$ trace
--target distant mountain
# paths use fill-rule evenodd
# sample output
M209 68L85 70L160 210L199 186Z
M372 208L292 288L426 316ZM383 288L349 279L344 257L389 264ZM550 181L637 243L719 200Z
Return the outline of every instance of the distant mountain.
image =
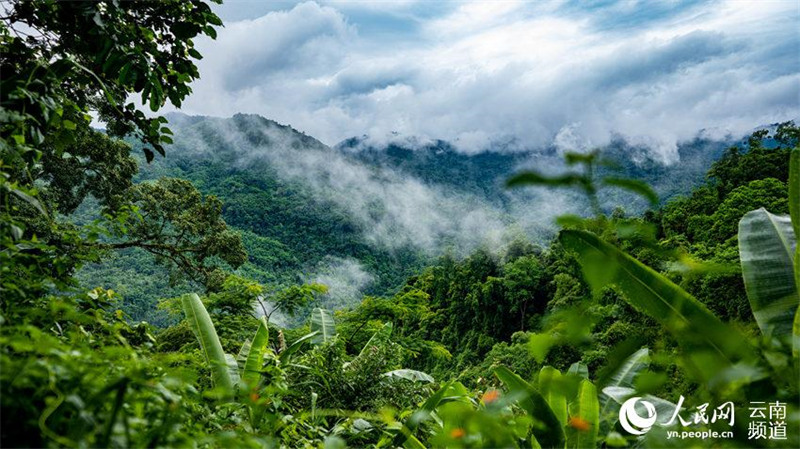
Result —
M404 145L403 141L378 147L370 144L367 136L347 138L334 147L359 161L373 166L390 167L430 183L455 185L466 190L492 198L502 197L507 192L504 187L505 180L516 171L527 169L532 169L544 172L565 170L562 156L554 146L524 151L489 150L475 154L460 153L447 141L439 140L421 145ZM726 148L739 142L732 140L715 140L700 138L678 144L678 163L666 164L647 147L630 145L624 139L618 138L599 150L604 160L612 162L612 167L601 167L599 174L609 174L642 180L653 186L664 201L676 195L687 193L700 182L711 163L720 157Z
M230 118L192 117L180 114L168 114L175 141L165 157L150 164L141 163L140 181L166 176L191 179L203 193L217 195L224 203L223 215L228 224L241 232L250 257L240 271L265 283L280 285L310 281L326 282L331 288L327 306L340 307L357 301L361 294L384 294L398 287L407 277L442 253L464 255L481 246L496 251L521 234L544 245L554 234L553 217L564 212L585 213L587 203L578 192L531 188L508 191L503 184L512 173L528 168L554 173L566 169L558 152L553 148L511 152L491 151L465 155L443 140L415 146L396 142L382 147L371 146L368 138L351 138L331 148L295 129L255 115L238 114ZM602 150L604 156L617 162L618 175L641 179L655 186L664 199L688 191L701 180L708 167L730 143L699 139L679 146L680 163L665 167L645 149L617 140ZM88 286L102 285L119 291L126 299L126 310L135 318L163 324L169 319L154 306L156 300L182 291L168 287L166 279L157 280L148 255L132 250L101 266L87 267L80 276ZM612 191L601 197L608 210L621 203L630 213L642 211L646 203L625 193ZM148 277L136 276L136 272L149 272Z

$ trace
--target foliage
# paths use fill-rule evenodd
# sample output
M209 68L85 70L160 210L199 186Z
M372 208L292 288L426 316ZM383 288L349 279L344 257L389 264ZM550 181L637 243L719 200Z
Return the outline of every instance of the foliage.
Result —
M191 122L221 149L215 157L179 159L166 169L149 166L137 180L140 148L147 162L173 142L164 118L147 118L129 99L134 93L155 112L168 100L178 107L197 78L195 36L213 36L220 21L203 1L123 2L61 2L37 0L9 3L0 21L0 216L0 365L1 445L43 447L562 447L663 446L662 427L641 438L621 435L617 406L633 396L649 400L663 417L676 410L679 396L690 395L689 405L731 399L738 407L767 398L788 404L787 423L796 427L800 394L800 310L796 291L800 281L800 208L800 133L791 122L753 135L744 146L730 149L709 171L706 184L662 206L648 184L613 174L602 153L566 154L566 165L578 170L554 177L532 172L520 174L508 183L576 187L589 196L595 217L561 216L561 235L544 250L522 241L512 242L502 254L484 248L461 260L447 255L415 273L426 257L412 251L380 252L365 243L355 222L325 200L316 200L293 183L241 171L230 163L234 151L207 131L208 121ZM350 309L333 312L318 306L326 286L306 282L305 272L330 256L355 255L389 281ZM152 281L140 288L167 298L156 315L150 302L133 304L110 289L79 287L75 274L88 261L107 269L114 258L149 268L148 279L168 270L174 289ZM618 208L607 217L600 188L624 189L659 208L635 217ZM161 317L163 329L130 320L120 308ZM257 141L253 117L238 116L229 122ZM276 311L308 323L281 329L269 319ZM748 445L739 418L734 439L713 441L720 447ZM404 170L418 170L414 156L394 150ZM105 133L90 128L91 112L108 126ZM469 188L496 190L487 177ZM444 152L455 168L464 159ZM155 269L146 253L167 264ZM191 180L161 176L179 171ZM109 278L129 274L110 267ZM203 296L179 292L203 287ZM514 161L511 157L496 162L491 170ZM784 443L798 446L796 433Z
M0 70L4 74L0 88L0 204L3 269L0 296L14 303L31 302L53 288L64 289L75 283L72 275L81 264L100 258L98 246L93 244L99 235L121 228L118 219L124 220L133 210L120 203L136 169L127 146L89 128L92 111L106 123L109 136L137 135L148 146L142 150L150 161L155 151L163 154L171 133L162 117L147 118L128 97L134 93L142 93L142 102L155 111L168 100L177 107L190 92L189 84L199 76L193 61L202 57L193 47L192 39L199 35L215 36L214 26L222 23L204 1L169 1L154 3L99 3L42 1L10 1L0 24ZM99 227L83 229L55 214L75 210L88 195L95 195L105 210Z

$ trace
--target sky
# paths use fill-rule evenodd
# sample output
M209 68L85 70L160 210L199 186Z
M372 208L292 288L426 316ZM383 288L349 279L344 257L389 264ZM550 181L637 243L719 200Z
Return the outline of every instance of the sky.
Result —
M554 145L560 149L585 150L621 137L634 144L649 146L666 161L677 159L676 144L700 136L715 138L738 137L760 126L800 117L800 1L539 1L431 2L408 0L394 2L318 1L229 1L215 8L225 24L214 41L203 37L195 43L204 57L198 64L201 74L182 112L223 117L240 112L255 113L293 127L331 145L351 136L366 136L376 143L412 136L422 143L428 139L446 139L463 152L531 148Z

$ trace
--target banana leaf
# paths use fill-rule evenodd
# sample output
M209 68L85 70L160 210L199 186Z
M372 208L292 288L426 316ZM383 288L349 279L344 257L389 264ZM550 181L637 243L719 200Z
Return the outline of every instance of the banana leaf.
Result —
M795 236L800 236L800 147L797 147L792 150L790 157L789 182L789 208ZM796 281L800 284L800 278Z
M588 379L588 366L580 362L574 362L569 368L567 372L568 374L578 376L584 379Z
M235 357L232 354L226 353L224 355L228 372L231 379L232 384L234 385L234 389L238 389L241 384L241 379L239 373L238 365Z
M636 376L640 372L649 366L649 348L642 348L631 355L616 372L612 376L608 386L618 386L631 387Z
M596 387L588 380L583 380L580 385L577 399L572 405L570 412L571 417L568 429L568 447L577 449L588 448L595 448L597 438L599 431L599 421L600 417L598 397Z
M241 366L242 373L241 375L242 379L247 386L251 388L257 387L261 377L261 371L263 364L264 354L267 349L269 338L268 324L263 316L259 321L259 325L251 341L245 341L237 357L237 361Z
M534 421L533 435L542 448L564 448L565 440L564 430L558 418L542 395L527 382L504 366L495 368L495 374L502 383L508 388L510 396L516 397L519 405Z
M623 291L625 300L637 309L653 318L667 328L679 343L693 365L689 373L703 381L711 380L722 370L739 361L752 361L755 353L743 334L719 320L700 302L666 278L592 233L575 230L565 230L560 233L560 241L566 248L578 253L585 278L597 294L607 285L616 285Z
M792 152L790 158L789 191L789 207L794 233L796 239L800 238L800 147L795 147ZM794 261L795 284L800 290L800 245L796 245ZM800 326L796 326L793 335L796 341L800 340L800 330L797 330Z
M795 313L793 328L793 346L792 344L793 351L793 355L796 359L800 359L800 308L799 306Z
M568 413L567 406L567 399L561 390L559 383L562 376L560 372L551 366L545 366L540 371L538 379L538 387L541 394L545 399L552 410L563 426L567 424Z
M420 424L428 419L434 412L434 411L443 400L455 382L451 381L446 383L423 403L422 407L410 416L401 426L398 433L393 440L393 446L398 447L402 446L408 449L415 448L424 447L415 436L414 432Z
M610 378L607 387L616 388L632 388L635 377L643 370L649 366L649 348L642 348L629 356L619 367ZM601 411L601 416L605 417L615 410L615 404L611 397L606 394L604 389L600 397Z
M409 380L413 382L419 382L434 383L434 378L425 372L409 369L398 369L383 374L381 375L390 379L404 379Z
M332 313L326 309L314 308L311 314L311 319L310 330L313 332L317 332L313 340L316 345L331 340L336 335L335 324Z
M750 304L757 323L765 336L792 336L792 331L794 315L800 302L800 298L794 276L794 255L796 240L789 217L773 215L762 208L748 213L739 221L739 250L745 287Z
M295 353L299 350L306 341L312 339L318 335L319 331L314 331L299 338L284 350L280 353L278 359L283 364L288 364L291 359Z
M234 381L231 376L227 358L210 317L202 302L197 294L192 293L181 296L181 303L187 319L200 344L203 353L211 368L212 381L215 387L222 390L226 399L232 398L234 394Z

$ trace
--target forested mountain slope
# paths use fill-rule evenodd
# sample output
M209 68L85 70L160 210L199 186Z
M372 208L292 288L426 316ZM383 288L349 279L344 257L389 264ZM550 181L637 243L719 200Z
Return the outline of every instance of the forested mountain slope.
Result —
M464 154L444 140L415 146L396 142L377 149L365 138L351 138L332 148L290 127L255 115L239 114L230 118L192 117L175 113L168 115L174 142L166 156L148 164L140 160L139 183L168 176L191 180L201 192L221 198L224 218L231 227L241 232L249 258L239 273L275 286L317 281L331 287L324 300L331 309L354 303L362 293L377 294L391 293L409 276L443 253L461 257L481 246L494 253L520 236L542 244L554 235L553 217L564 211L583 214L588 205L578 192L508 190L504 183L514 172L529 168L555 173L568 169L554 147L521 152L497 148L476 154ZM600 170L652 183L664 199L685 192L702 180L704 170L730 143L697 139L679 147L680 162L666 166L647 150L616 141L601 151L612 163ZM150 256L133 248L100 265L85 267L80 276L85 285L116 289L126 301L124 309L135 319L164 325L166 315L155 307L157 298L174 295L190 286L177 282L177 290L170 287L168 278L153 267ZM603 191L602 201L610 208L625 203L631 213L643 210L647 203L623 191Z

